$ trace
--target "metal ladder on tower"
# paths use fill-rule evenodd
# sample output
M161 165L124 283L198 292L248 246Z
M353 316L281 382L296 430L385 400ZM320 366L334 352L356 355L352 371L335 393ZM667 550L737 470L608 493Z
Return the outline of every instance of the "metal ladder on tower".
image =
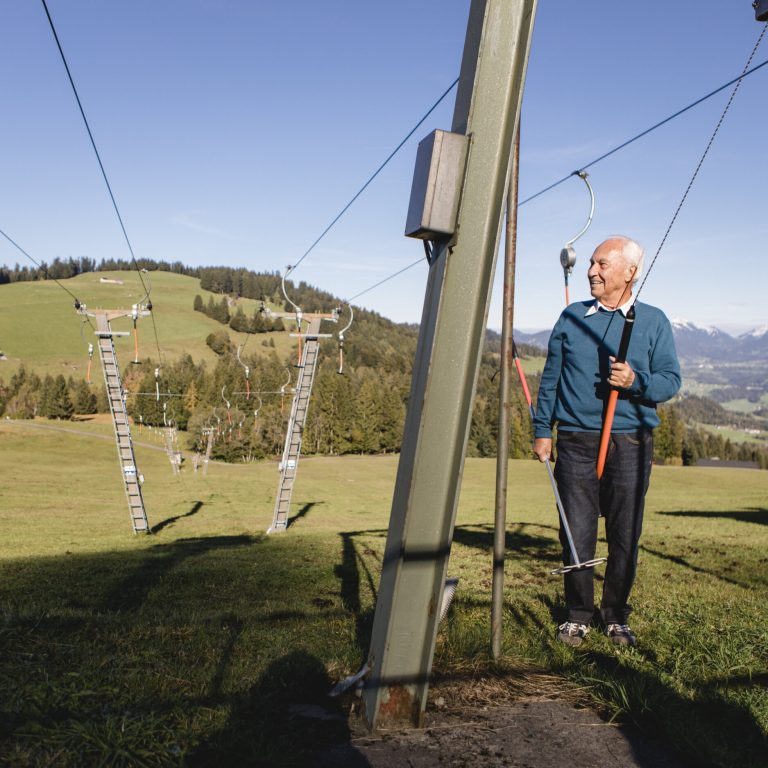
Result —
M106 389L114 426L119 460L134 533L150 532L142 494L132 441L119 370L113 340L113 335L125 335L120 332L112 332L109 326L109 318L106 312L96 312L97 330L99 352L105 379Z
M288 518L293 487L297 472L300 455L303 432L317 364L319 349L319 332L320 319L312 322L306 336L297 383L287 428L285 445L280 466L280 478L272 523L267 533L284 532L288 525Z

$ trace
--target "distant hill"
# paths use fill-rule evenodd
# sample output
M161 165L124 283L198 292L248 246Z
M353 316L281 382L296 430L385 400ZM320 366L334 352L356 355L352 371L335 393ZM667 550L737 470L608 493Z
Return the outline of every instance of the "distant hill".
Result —
M21 363L41 374L64 374L84 378L88 363L87 344L95 340L92 329L74 309L72 299L52 280L0 284L0 347L8 359L0 363L0 377L7 378ZM205 343L208 334L227 329L234 345L243 343L248 335L235 332L193 309L194 296L199 294L206 302L211 295L219 301L220 295L201 289L199 278L157 270L149 274L154 312L154 326L151 318L139 321L140 357L157 361L158 355L155 337L155 326L163 356L171 361L188 352L196 360L214 363L217 357ZM101 271L82 274L70 279L61 280L62 284L90 308L129 308L145 295L135 271ZM248 348L250 355L261 351L265 354L275 349L280 357L286 356L295 342L286 333L269 333L250 337ZM133 357L133 339L129 336L114 338L120 365L128 364ZM260 302L252 299L241 299L237 302L249 315L258 309ZM113 329L132 333L132 321L128 318L113 322ZM260 343L269 337L274 341L275 347L262 347ZM103 278L122 282L104 283Z

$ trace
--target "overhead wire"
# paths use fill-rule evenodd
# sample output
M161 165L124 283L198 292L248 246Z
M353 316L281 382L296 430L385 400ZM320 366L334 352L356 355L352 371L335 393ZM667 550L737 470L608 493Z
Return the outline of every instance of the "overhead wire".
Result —
M626 361L630 339L635 320L635 308L642 290L662 250L699 173L742 82L742 78L737 78L734 82L736 83L705 148L647 270L625 316L619 348L614 361L622 364ZM606 461L619 392L618 387L611 387L605 406L597 458L596 473L598 480L602 477ZM765 23L744 67L744 73L748 69L768 28ZM628 282L627 289L632 285Z
M0 234L38 268L45 274L46 279L52 280L67 293L70 297L74 299L75 303L79 305L79 301L77 297L57 279L51 276L48 270L44 265L37 262L34 258L6 233L0 228Z
M457 77L432 105L408 133L341 210L332 220L321 233L290 269L290 272L294 271L320 242L378 175L395 156L408 140L458 83Z
M571 178L590 168L645 136L649 134L734 84L739 84L747 77L768 64L767 59L751 68L748 68L739 75L682 108L646 129L583 165L577 170L571 172L521 201L518 205L518 208L550 191ZM411 264L370 286L349 299L351 301L369 292L422 262L421 258Z
M768 64L768 58L766 60L710 92L641 132L613 148L571 173L551 184L520 202L519 207L551 190L568 180L572 176L593 166L669 122L724 90L735 83L739 82L756 71Z
M633 303L636 302L661 252L694 183L736 95L741 85L745 73L740 77L731 82L736 83L705 148L703 153L662 239L654 256L636 292ZM768 28L768 24L765 24L752 51L744 68L744 72L748 69Z
M88 121L77 89L52 18L46 0L41 0L51 30L74 95L76 101L98 163L104 181L133 263L138 275L143 289L147 293L147 289L122 217L120 212L90 126ZM154 314L150 313L152 322L159 360L163 362Z
M348 303L358 298L391 280L408 270L423 262L422 258L419 259L401 269L362 291L347 299Z

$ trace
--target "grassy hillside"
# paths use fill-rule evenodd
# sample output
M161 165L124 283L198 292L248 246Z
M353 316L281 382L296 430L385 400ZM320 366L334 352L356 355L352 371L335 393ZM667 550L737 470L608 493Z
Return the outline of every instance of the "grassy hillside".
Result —
M84 377L87 369L87 344L95 338L90 328L74 310L72 301L54 281L36 281L0 285L0 348L9 359L0 363L0 376L6 379L23 363L37 372ZM206 303L210 295L217 301L222 297L200 289L199 279L166 272L151 272L151 297L161 352L168 361L186 352L198 360L215 361L215 355L204 342L209 333L227 329L234 344L241 344L247 337L193 310L194 295L200 294ZM92 308L128 309L143 298L144 294L136 272L90 272L62 282L81 302ZM296 342L284 332L254 335L248 340L247 351L251 354L267 349L261 345L268 338L273 338L279 356L286 355ZM157 359L157 351L151 318L139 320L140 357ZM131 337L119 337L115 339L119 361L124 365L133 359L133 341ZM260 305L256 300L241 299L239 303L248 316ZM113 322L113 330L132 331L132 321L128 318ZM124 280L124 285L100 283L101 277Z
M333 714L345 714L325 697L333 682L358 669L367 651L397 461L396 456L303 459L294 495L293 523L286 533L266 538L277 482L276 464L212 465L206 478L186 464L178 478L149 433L136 434L138 463L146 477L145 496L153 536L132 536L108 424L27 423L0 422L1 503L0 576L0 763L29 766L301 765L303 748L339 738L338 721L297 719L294 708L312 705ZM467 461L448 574L461 577L454 604L438 635L435 672L470 692L478 676L491 675L495 699L546 670L549 695L574 690L608 716L638 722L649 735L664 738L694 766L764 766L768 711L768 636L765 625L768 473L744 470L655 467L642 542L632 624L641 639L636 649L617 650L595 631L580 650L554 643L554 628L562 601L561 580L548 574L558 558L556 517L544 469L534 461L511 461L503 658L496 666L488 660L494 460Z

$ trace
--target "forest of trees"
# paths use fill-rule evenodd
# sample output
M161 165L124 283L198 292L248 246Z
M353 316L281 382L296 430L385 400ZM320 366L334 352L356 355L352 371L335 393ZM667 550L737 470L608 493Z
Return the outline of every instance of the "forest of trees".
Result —
M155 361L149 360L125 368L123 379L129 413L144 425L162 426L170 424L187 433L187 447L203 450L209 428L216 434L213 456L230 462L280 455L291 403L291 384L296 382L294 359L279 359L271 336L254 352L242 354L242 362L248 366L251 397L247 399L244 368L238 361L227 328L248 333L268 333L280 328L258 310L249 318L235 302L241 296L278 304L282 298L279 276L223 267L189 270L175 263L172 271L200 276L201 288L221 294L221 299L195 297L194 307L225 326L205 339L218 358L212 367L187 355L161 368L160 399L138 393L155 393ZM358 309L345 346L345 373L339 376L336 340L323 340L303 442L304 453L331 454L396 452L400 447L418 331L414 325L396 324L373 312ZM705 423L717 426L750 426L755 419L726 411L712 399L689 396L659 409L661 423L655 434L655 459L659 462L688 465L706 457L757 462L762 468L768 466L768 452L757 444L733 443L717 433L691 424ZM12 418L44 417L65 419L109 410L103 385L50 376L41 377L22 366L7 384L0 379L0 415ZM482 457L495 456L498 433L500 337L489 330L483 352L469 438L468 455ZM510 457L532 457L532 433L527 405L519 385L513 383L510 419ZM339 305L339 300L302 282L295 286L287 282L290 297L306 311L326 311ZM55 262L46 270L94 268L92 261L84 260L70 266ZM521 357L543 355L543 351L519 344ZM115 269L126 264L102 261L99 269ZM535 399L539 376L531 376L528 383ZM2 268L19 280L23 270Z
M207 428L216 434L212 457L229 461L253 460L281 454L292 395L288 377L295 383L295 368L272 352L267 356L243 356L250 369L250 398L246 397L244 369L235 358L232 344L229 353L220 357L212 368L185 356L162 369L160 381L161 400L151 395L155 390L155 363L151 360L125 367L124 379L129 413L139 423L160 427L170 424L187 433L187 449L204 450ZM330 455L357 453L389 453L399 451L410 384L410 374L395 363L400 356L392 353L377 366L350 363L344 376L338 374L333 342L327 341L316 376L303 442L303 452ZM22 366L6 385L0 380L0 415L15 418L45 417L58 419L109 411L104 388L60 375L40 377ZM655 432L654 457L660 463L692 465L704 457L755 462L762 468L768 467L768 453L757 444L735 443L708 429L686 426L679 403L660 407L661 424ZM494 457L498 432L498 354L485 348L471 424L468 456ZM531 458L532 435L527 405L518 386L513 387L510 420L510 457ZM528 379L535 398L539 376Z

